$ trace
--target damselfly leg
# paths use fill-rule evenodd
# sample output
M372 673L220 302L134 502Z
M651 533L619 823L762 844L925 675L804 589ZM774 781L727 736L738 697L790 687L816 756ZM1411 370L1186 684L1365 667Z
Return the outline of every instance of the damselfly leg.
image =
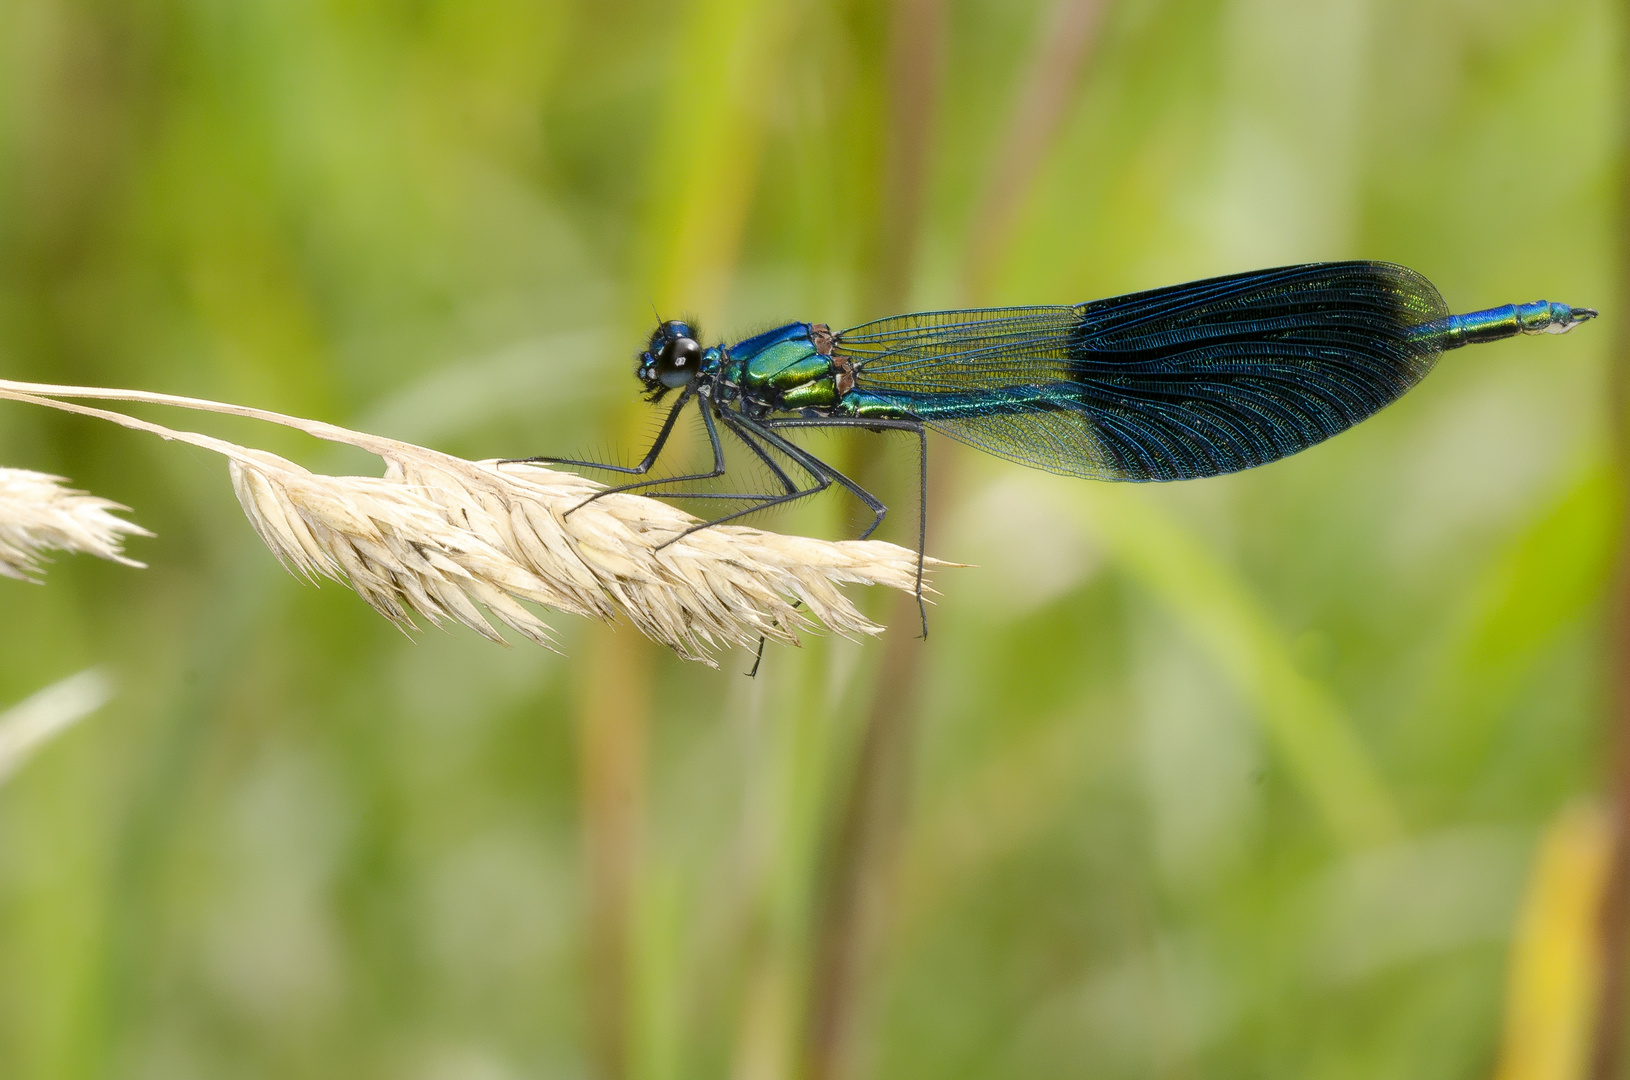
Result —
M500 464L522 463L533 464L561 464L579 467L587 467L625 474L640 475L648 472L655 464L665 447L680 414L695 394L688 386L670 410L651 446L640 462L633 466L624 466L594 461L554 456L539 455L516 459L501 459Z
M687 387L669 412L646 454L634 467L552 456L506 459L505 463L539 463L603 469L628 475L644 475L653 468L664 452L681 413L695 400L702 417L712 453L712 463L707 471L635 481L602 489L571 508L567 515L606 495L638 491L650 497L738 501L752 504L691 526L657 546L657 551L695 532L820 493L835 483L852 493L871 513L873 518L858 539L868 539L879 528L887 513L887 506L850 477L778 433L784 429L859 428L875 431L897 430L914 432L919 439L919 524L917 541L916 596L924 638L927 634L926 604L923 597L924 547L926 536L927 450L925 427L920 421L890 418L816 417L755 418L733 408L719 406ZM719 422L769 470L780 489L779 493L670 490L670 486L710 480L726 474L726 461L719 429ZM776 453L807 476L806 482L799 485L777 459Z
M927 637L926 607L923 592L923 583L926 537L928 477L926 427L922 422L914 420L883 418L811 417L769 419L759 422L766 428L784 429L795 428L861 428L874 431L895 430L914 432L919 443L919 526L916 547L917 561L915 591L921 622L923 639ZM874 520L860 538L867 539L879 527L886 512L886 507L859 487L845 480L844 484L874 510Z

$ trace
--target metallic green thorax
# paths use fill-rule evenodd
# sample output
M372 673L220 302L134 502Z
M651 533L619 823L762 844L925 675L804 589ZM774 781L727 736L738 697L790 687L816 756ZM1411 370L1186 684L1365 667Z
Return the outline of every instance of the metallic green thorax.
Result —
M823 324L794 323L732 346L722 366L725 384L746 403L772 411L833 410L852 386L852 373L846 361L832 354L832 334Z
M753 356L744 366L742 386L760 400L772 397L785 409L834 405L837 399L835 383L836 370L833 358L816 352L814 344L807 335L801 340L789 340L778 342Z

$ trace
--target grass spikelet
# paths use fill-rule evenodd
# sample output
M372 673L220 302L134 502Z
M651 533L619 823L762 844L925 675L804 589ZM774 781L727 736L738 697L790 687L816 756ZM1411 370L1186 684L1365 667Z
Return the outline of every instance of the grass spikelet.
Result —
M314 581L324 577L346 583L374 609L403 629L413 629L413 612L438 625L454 620L497 642L504 640L475 606L477 601L496 618L534 642L552 648L550 630L516 599L556 606L557 593L469 530L454 526L423 490L386 478L316 475L272 454L250 451L231 457L228 470L240 504L257 534L290 571Z
M140 569L144 564L124 556L122 545L126 535L153 536L147 530L114 514L129 509L121 505L68 487L64 478L23 469L0 468L0 575L21 580L38 581L43 572L41 561L44 552L52 550L89 554Z

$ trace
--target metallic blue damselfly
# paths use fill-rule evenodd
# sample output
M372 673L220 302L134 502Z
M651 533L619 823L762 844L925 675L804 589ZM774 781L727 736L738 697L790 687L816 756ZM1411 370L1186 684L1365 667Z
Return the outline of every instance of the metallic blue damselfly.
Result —
M1073 305L954 310L892 316L834 334L825 324L794 322L733 344L704 347L687 322L662 322L639 357L636 374L653 402L678 394L645 457L631 468L549 456L523 460L602 468L642 476L655 467L681 414L693 404L699 412L714 455L708 471L622 483L593 497L634 490L657 496L733 500L746 504L687 532L842 486L863 502L873 517L861 537L870 536L884 519L886 506L849 477L786 437L794 429L847 428L912 432L918 439L921 506L926 508L926 431L931 429L1001 457L1051 472L1100 480L1163 481L1205 477L1252 468L1304 450L1376 413L1421 380L1444 350L1524 334L1565 332L1598 312L1543 300L1451 315L1435 286L1413 270L1387 263L1357 261L1300 265L1238 274ZM722 434L737 440L768 469L776 489L769 492L686 491L683 485L722 476L726 470ZM918 514L918 604L922 612L921 557L926 527L926 509Z

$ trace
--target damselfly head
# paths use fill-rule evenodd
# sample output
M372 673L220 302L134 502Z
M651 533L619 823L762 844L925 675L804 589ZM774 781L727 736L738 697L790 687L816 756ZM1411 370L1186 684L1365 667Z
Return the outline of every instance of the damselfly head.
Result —
M680 321L669 321L661 324L653 333L647 350L640 355L636 374L645 386L651 401L659 400L669 390L683 387L690 383L701 366L703 350L691 325Z

